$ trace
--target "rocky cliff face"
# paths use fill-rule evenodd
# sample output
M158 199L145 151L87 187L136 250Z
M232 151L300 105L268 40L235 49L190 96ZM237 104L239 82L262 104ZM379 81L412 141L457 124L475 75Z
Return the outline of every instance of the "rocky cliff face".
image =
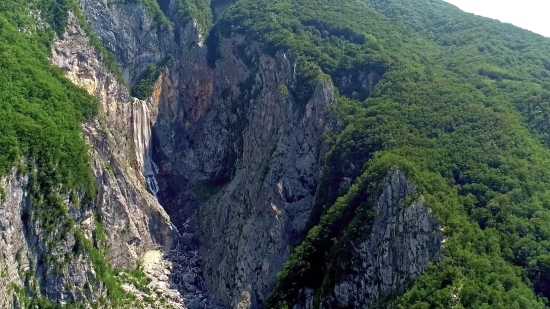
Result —
M218 296L233 307L248 308L261 304L273 286L276 274L290 253L291 246L305 227L317 186L322 147L321 135L325 131L327 107L334 102L334 93L331 85L326 82L319 83L314 95L305 107L301 107L281 93L280 85L286 86L292 82L292 57L288 54L280 54L273 58L259 56L259 72L252 72L254 81L252 89L257 89L257 96L251 98L248 108L244 107L248 123L242 133L242 148L237 154L235 162L227 162L235 165L232 178L221 191L207 201L201 208L202 253L205 258L207 281L212 288L221 292ZM217 63L217 67L225 66L223 62L231 59L229 55L222 55L222 60ZM220 167L228 163L218 162ZM204 141L210 140L205 136Z
M100 116L93 122L84 124L84 131L91 146L92 165L99 193L96 204L98 214L105 226L111 263L116 267L133 268L138 260L146 251L160 247L170 248L172 241L172 227L168 216L151 193L147 191L147 184L153 164L150 160L150 134L149 109L146 102L130 98L127 89L118 82L113 74L105 67L97 50L89 43L89 39L78 25L75 16L71 13L67 30L54 44L52 52L52 62L63 70L68 78L78 85L82 86L99 99L101 107Z
M177 46L173 30L170 26L162 23L138 1L121 1L117 3L107 0L78 0L80 5L87 18L87 22L97 36L101 39L104 46L116 54L119 66L127 83L133 86L147 65L151 63L158 63L171 51Z
M326 271L323 286L317 290L305 287L300 290L299 301L292 306L293 309L336 308L389 308L396 296L403 292L407 283L414 281L428 266L429 262L438 260L442 256L441 249L444 238L439 222L425 206L423 197L418 195L416 189L399 170L393 169L384 182L383 189L376 204L371 210L374 214L372 226L358 237L354 237L341 244L337 254L332 260Z
M83 254L73 251L77 242L73 231L66 231L67 226L63 223L55 227L56 231L48 231L41 223L32 219L36 214L36 209L28 193L29 178L14 169L10 176L0 181L0 185L6 192L5 198L0 199L0 273L2 283L0 287L0 306L4 308L17 307L26 304L26 288L34 294L43 296L61 303L72 301L90 303L96 301L104 292L89 258ZM95 225L92 209L83 205L77 206L67 200L68 211L75 222L75 227L81 230L87 238L91 238Z
M338 267L346 270L346 274L329 289L322 302L321 308L365 308L384 297L402 293L406 283L412 281L425 271L430 261L437 260L440 256L443 235L439 222L430 211L426 208L422 197L408 203L406 199L416 197L416 188L408 182L404 174L396 170L391 175L386 181L384 190L379 199L376 211L378 212L371 233L362 240L351 240L351 259L344 261L340 261Z
M335 100L332 85L327 82L319 83L314 95L304 107L290 99L286 90L293 85L295 64L292 53L280 53L272 57L263 54L255 43L242 36L216 39L217 61L208 64L208 52L195 22L182 25L176 23L173 32L179 40L179 47L156 85L151 101L154 106L154 124L155 157L160 169L158 199L168 212L179 229L192 244L199 244L204 262L204 278L209 291L215 291L218 300L225 306L246 308L259 306L275 283L276 274L289 254L292 245L304 228L315 193L323 149L321 136L326 129L328 108ZM119 40L109 33L130 37L136 36L137 24L144 23L143 14L134 14L133 24L123 23L120 18L123 12L134 10L135 4L122 5L108 10L99 10L83 0L82 7L92 28L107 46L112 46L122 67L131 62L127 55L132 53L135 60L146 58L147 50L130 45L134 40ZM156 39L147 32L139 36L143 46L155 45ZM165 36L171 38L172 32L166 31Z
M102 222L105 229L110 263L116 267L133 269L146 252L161 248L168 249L172 247L173 229L168 216L147 188L152 162L150 149L146 146L151 144L149 115L147 102L130 98L127 90L106 67L100 55L78 23L74 14L70 13L67 29L53 44L51 61L62 69L74 83L83 87L100 101L101 109L99 118L84 124L83 128L90 147L91 161L98 191L95 205L76 205L72 199L65 198L69 216L75 221L75 228L63 225L54 227L60 231L51 233L33 219L36 209L29 195L29 178L14 170L9 178L3 179L0 185L6 193L6 197L0 200L0 225L1 245L0 266L2 278L5 284L0 285L0 297L3 309L25 301L26 288L37 294L59 303L70 301L93 303L105 293L95 272L90 258L75 251L78 244L72 229L80 229L88 239L93 239L93 232L96 227L95 215ZM71 232L62 232L66 228L70 228Z
M26 206L27 201L24 189L27 185L28 181L28 177L19 177L14 169L9 178L4 179L0 182L0 186L5 189L5 199L0 199L0 212L1 216L0 223L0 246L2 250L0 257L0 274L5 284L0 285L0 305L6 308L13 304L14 300L14 291L9 289L11 285L23 286L23 279L20 275L20 269L25 271L30 269L28 254L29 247L26 244L22 220L23 210ZM21 257L20 262L17 257Z
M217 47L219 57L212 67L207 62L207 50L199 44L189 45L174 66L170 66L160 82L161 87L157 122L155 126L161 169L161 191L158 198L182 230L201 235L194 240L201 243L200 249L204 260L204 276L209 290L214 291L221 304L230 307L246 308L260 306L274 284L276 275L289 253L296 236L303 231L315 193L322 151L322 134L326 130L328 106L335 101L332 84L321 81L307 106L301 106L288 97L284 90L294 82L294 60L291 53L280 53L273 57L262 54L256 44L241 36L233 36L228 38L220 38ZM182 31L192 37L194 24L190 24Z
M215 291L218 300L227 307L252 308L260 305L274 284L276 274L287 257L296 236L303 231L315 193L322 151L322 134L326 129L328 106L335 101L332 85L321 81L307 106L300 106L283 91L294 82L294 61L291 53L281 53L272 58L262 54L254 43L241 36L234 36L229 38L221 38L218 47L219 57L213 68L207 64L206 50L198 44L187 48L173 69L168 69L160 82L158 118L155 127L161 170L159 199L183 231L194 234L194 242L199 243L204 262L204 278L210 291ZM183 31L191 34L192 23Z

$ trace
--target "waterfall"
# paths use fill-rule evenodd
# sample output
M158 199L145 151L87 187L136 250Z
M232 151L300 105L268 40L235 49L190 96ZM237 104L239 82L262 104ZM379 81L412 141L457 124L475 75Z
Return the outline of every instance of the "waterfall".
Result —
M146 181L146 185L149 192L156 198L159 190L155 176L158 172L158 167L153 161L152 157L151 132L151 125L149 109L145 101L135 100L133 104L133 115L134 139L136 154L138 165Z

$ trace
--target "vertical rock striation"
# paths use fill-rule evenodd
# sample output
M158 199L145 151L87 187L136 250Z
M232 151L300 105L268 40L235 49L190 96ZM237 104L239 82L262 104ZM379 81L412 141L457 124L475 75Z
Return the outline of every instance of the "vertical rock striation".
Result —
M158 64L171 51L176 48L176 41L172 27L162 22L138 1L120 1L116 2L109 0L78 0L81 8L87 18L87 23L101 40L104 46L116 54L119 66L122 71L124 78L129 85L134 85L142 72L151 63Z
M375 302L382 302L386 296L389 301L399 294L403 292L407 282L411 282L426 270L429 262L440 258L443 235L438 221L426 207L422 197L418 197L415 186L410 184L404 174L397 170L393 170L385 182L383 190L375 209L377 213L370 234L364 235L362 239L351 239L351 253L347 256L338 260L334 266L344 275L340 278L331 278L332 285L324 289L320 308L367 308ZM296 309L303 308L311 308L313 294L304 293L304 302L295 306Z
M28 191L29 178L13 169L10 175L0 181L0 185L7 194L0 201L0 308L18 308L26 295L26 289L59 303L65 303L71 301L90 303L97 300L104 292L98 280L91 262L86 256L73 251L76 241L74 234L66 231L66 225L56 226L57 230L52 232L45 229L42 225L32 218L36 213L35 205L33 205ZM77 228L90 238L95 227L92 209L83 205L77 206L72 203L65 196L65 202ZM91 286L96 287L94 291Z
M320 82L313 97L302 105L280 89L291 88L295 80L293 55L289 52L270 56L263 54L256 43L241 35L217 38L208 46L204 45L196 21L183 25L175 23L173 32L179 47L172 51L174 55L155 87L151 102L155 162L159 164L159 186L158 199L170 215L182 234L189 236L195 247L200 243L206 286L225 307L259 307L275 283L277 273L290 252L291 247L305 227L316 189L323 150L321 135L326 131L327 107L335 102L334 90L329 82ZM95 5L88 1L82 0L81 5L93 30L107 46L111 46L123 68L129 62L128 53L140 60L147 51L133 44L133 39L122 41L110 34L120 32L126 37L135 37L137 27L142 21L141 17L132 19L134 25L121 21L122 12L130 10L127 4L115 5L107 10L94 9ZM139 39L147 45L154 41L148 27ZM214 48L219 56L213 63L209 57ZM172 32L165 32L166 40L171 39ZM170 3L168 12L173 12L174 3Z
M31 263L29 259L32 255L26 242L22 218L26 207L29 202L25 189L28 183L28 177L18 175L14 169L10 176L5 178L0 181L0 187L4 189L5 197L0 199L0 279L3 283L0 286L0 307L5 308L13 307L15 300L15 291L9 286L23 286L23 282L24 278L21 273L30 269Z
M147 190L147 182L152 183L151 176L154 166L151 159L150 138L150 124L147 103L131 98L126 88L117 81L115 76L108 70L96 48L90 44L89 39L79 25L75 16L71 12L66 32L53 44L51 61L64 71L65 75L76 84L82 86L99 100L101 109L98 119L84 124L84 132L91 146L92 168L96 177L96 184L99 190L96 206L97 213L105 226L111 263L116 267L133 268L142 255L149 250L161 247L170 248L172 242L173 232L169 217L153 196Z

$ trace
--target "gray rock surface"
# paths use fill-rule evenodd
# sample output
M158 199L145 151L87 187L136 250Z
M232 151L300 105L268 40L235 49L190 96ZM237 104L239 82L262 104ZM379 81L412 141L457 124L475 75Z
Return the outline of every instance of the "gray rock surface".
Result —
M402 293L406 282L416 279L427 267L429 262L440 258L443 235L438 221L430 211L426 208L422 197L417 197L415 187L409 183L404 174L397 170L393 170L391 176L386 180L383 191L379 199L376 218L370 234L365 237L363 241L359 240L352 241L351 261L346 261L351 266L344 278L331 287L322 302L322 308L365 308L381 297ZM408 204L404 204L408 197L417 199Z
M151 63L158 64L176 46L173 28L157 22L154 16L138 1L85 0L78 0L82 11L86 15L88 24L100 39L105 47L116 54L119 66L128 85L134 85L146 66Z
M206 49L198 44L187 46L175 69L168 69L159 83L165 85L160 93L157 123L155 127L161 159L161 190L159 198L180 229L199 234L200 248L204 263L206 286L224 306L232 308L255 308L261 304L275 283L276 275L289 254L293 243L304 228L315 194L323 150L322 135L326 130L327 106L335 102L333 86L327 82L320 82L313 97L305 106L301 106L280 89L292 87L294 80L294 60L291 53L278 53L274 58L263 54L255 43L242 36L220 38L218 47L219 58L213 67L206 62ZM181 220L190 218L190 225L183 227ZM192 25L188 25L187 32L192 35ZM174 191L173 184L180 187Z
M31 266L28 258L30 254L25 238L22 218L23 212L29 202L25 189L28 183L28 178L24 176L19 176L14 169L10 176L5 178L0 181L0 186L5 190L5 198L0 200L0 275L2 283L0 286L0 307L5 308L13 307L14 300L14 291L10 289L10 285L23 286L23 278L20 270L24 271L29 270Z
M31 219L35 213L35 209L31 202L27 189L28 177L20 174L14 168L10 175L0 181L0 185L6 193L6 199L0 199L0 308L17 308L24 300L19 297L18 290L29 289L35 293L39 293L58 303L65 303L69 301L77 301L87 303L91 303L105 292L98 281L93 267L90 260L80 253L76 254L72 251L75 244L74 234L68 231L60 240L58 234L63 234L64 225L55 226L57 233L49 233L41 225L39 221ZM84 234L90 236L95 226L92 210L83 206L77 209L66 199L69 210L75 221L76 226L82 230Z
M173 31L179 38L173 58L157 83L154 94L150 99L154 125L155 160L159 166L159 200L181 232L192 235L188 242L200 246L206 286L225 307L254 308L261 304L275 283L276 274L289 254L292 245L305 226L316 190L323 149L322 136L326 129L326 107L335 102L333 86L327 82L319 83L314 95L303 107L280 89L293 87L295 61L292 53L279 53L274 57L262 54L256 43L243 36L236 35L228 38L217 38L216 46L205 46L195 21L182 26L176 23ZM123 65L128 61L127 53L137 55L144 52L133 43L121 42L111 34L118 31L133 35L136 26L117 22L128 9L125 5L115 5L109 10L90 9L92 4L82 0L82 6L94 31L107 46L122 46L123 52L116 52L117 58ZM208 63L208 48L215 48L219 57L215 63ZM148 33L139 38L145 41L155 42ZM166 40L172 38L168 32Z

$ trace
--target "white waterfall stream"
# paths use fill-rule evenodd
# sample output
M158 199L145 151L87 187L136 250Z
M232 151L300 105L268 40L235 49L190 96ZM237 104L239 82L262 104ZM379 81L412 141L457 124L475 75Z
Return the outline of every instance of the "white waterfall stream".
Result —
M133 108L134 143L135 143L137 161L140 168L146 181L147 188L152 195L156 198L159 190L155 176L158 172L158 166L153 162L152 155L152 143L150 113L146 102L139 100L135 100Z

